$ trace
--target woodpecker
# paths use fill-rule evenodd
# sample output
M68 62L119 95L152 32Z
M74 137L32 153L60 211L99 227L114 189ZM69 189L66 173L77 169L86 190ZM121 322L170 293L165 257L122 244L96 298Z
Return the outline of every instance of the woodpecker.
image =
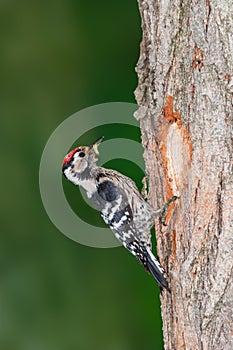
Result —
M94 206L100 213L103 219L113 232L115 236L128 251L136 257L145 270L151 274L157 282L160 290L165 289L170 292L170 288L166 279L164 270L153 254L151 248L150 230L153 225L156 213L154 209L146 202L133 181L133 180L117 171L101 167L97 165L98 157L98 146L103 141L103 136L89 146L82 146L75 148L66 155L62 164L62 171L65 178L84 189L88 198L90 199Z

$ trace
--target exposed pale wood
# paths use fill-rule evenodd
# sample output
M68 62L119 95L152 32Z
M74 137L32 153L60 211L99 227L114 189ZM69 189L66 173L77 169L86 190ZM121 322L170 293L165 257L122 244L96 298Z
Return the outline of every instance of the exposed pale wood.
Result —
M135 95L140 107L135 116L140 122L146 167L150 185L149 200L155 208L159 208L170 196L177 195L181 197L170 208L166 227L162 227L159 221L155 222L158 250L161 262L167 270L172 293L164 293L161 297L165 350L205 350L210 349L233 350L233 221L232 217L233 197L233 149L232 136L233 114L233 2L228 0L174 1L138 0L142 21L143 36L140 57L136 68L139 82Z

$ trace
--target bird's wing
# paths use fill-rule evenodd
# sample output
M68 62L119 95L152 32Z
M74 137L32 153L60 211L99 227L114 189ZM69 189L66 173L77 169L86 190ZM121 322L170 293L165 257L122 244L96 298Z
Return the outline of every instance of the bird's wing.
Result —
M164 270L149 248L150 244L142 239L143 233L143 229L139 229L139 226L135 222L135 214L131 199L130 198L130 192L132 196L132 187L128 189L126 185L122 186L123 175L114 172L114 174L110 173L99 176L97 188L99 196L104 200L105 205L101 212L101 214L104 220L110 227L119 241L137 258L140 263L157 281L161 290L165 288L170 291L166 278L164 276ZM130 182L126 177L127 184ZM135 184L135 191L138 191ZM135 196L133 196L134 200Z
M131 179L120 173L114 170L104 169L103 173L99 172L99 182L103 181L108 180L112 182L116 187L113 189L117 192L122 195L123 201L122 206L127 204L129 207L129 211L133 221L134 225L135 236L145 243L149 247L151 247L151 227L153 226L154 222L155 211L144 199L135 184ZM109 187L109 192L113 193L115 191L110 191Z
M138 235L137 229L136 229L134 221L134 214L132 206L132 203L129 198L126 187L122 188L122 177L120 180L119 176L123 176L124 175L113 173L105 173L98 177L97 182L97 187L98 195L104 200L105 204L104 208L101 210L101 214L104 220L110 227L114 233L117 239L119 239L125 247L127 243L134 240Z

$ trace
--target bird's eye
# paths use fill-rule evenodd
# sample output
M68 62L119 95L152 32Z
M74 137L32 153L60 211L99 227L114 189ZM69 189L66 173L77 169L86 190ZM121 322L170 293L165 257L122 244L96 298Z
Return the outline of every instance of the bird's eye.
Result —
M80 156L81 158L85 157L85 153L84 152L80 152L79 154L79 158Z

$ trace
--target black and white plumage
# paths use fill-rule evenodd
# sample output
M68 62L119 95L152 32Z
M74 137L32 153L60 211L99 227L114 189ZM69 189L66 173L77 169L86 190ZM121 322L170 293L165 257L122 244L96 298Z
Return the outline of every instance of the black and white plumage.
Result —
M65 177L71 182L84 188L88 197L99 212L105 222L111 229L116 237L128 251L134 255L145 269L155 278L161 290L164 288L170 291L166 278L164 276L165 272L158 261L154 256L151 250L150 230L153 225L155 214L154 210L144 199L131 179L116 171L97 166L98 154L98 146L103 138L100 138L89 147L83 146L76 148L68 153L63 162L62 170Z

